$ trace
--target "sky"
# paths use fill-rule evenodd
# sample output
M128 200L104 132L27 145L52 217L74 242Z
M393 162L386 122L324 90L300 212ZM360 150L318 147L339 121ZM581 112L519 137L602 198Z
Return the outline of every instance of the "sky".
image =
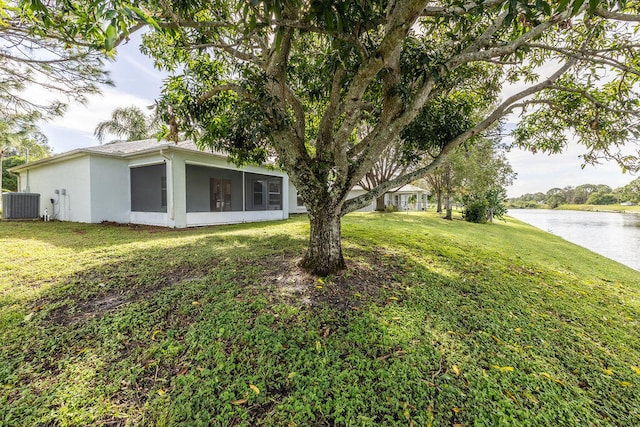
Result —
M152 105L159 96L163 81L167 75L155 69L151 60L139 52L139 35L133 35L130 42L119 47L116 61L108 63L111 79L115 82L115 87L104 87L102 95L91 96L87 105L74 104L70 105L65 115L40 126L55 154L100 144L92 134L98 123L109 119L112 111L119 107L137 106L146 111L146 107ZM636 176L624 174L618 166L611 162L593 166L588 165L583 169L579 155L583 152L577 144L573 144L561 155L534 154L514 148L506 156L518 177L507 190L509 197L517 197L526 193L544 192L555 187L577 186L583 184L606 184L613 188L624 186L633 180ZM41 88L32 88L29 95L39 97L49 97ZM508 123L506 127L513 127L515 123Z

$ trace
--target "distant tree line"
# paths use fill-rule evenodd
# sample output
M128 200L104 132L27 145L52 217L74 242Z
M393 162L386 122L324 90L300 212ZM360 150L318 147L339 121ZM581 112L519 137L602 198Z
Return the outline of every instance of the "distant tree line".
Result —
M509 207L518 208L530 208L543 206L552 208L556 208L563 204L575 204L606 205L622 203L628 202L636 204L640 203L640 178L637 178L623 187L613 189L607 185L597 184L584 184L576 187L570 186L562 188L553 188L544 193L540 192L536 193L528 193L516 198L509 198L508 203Z

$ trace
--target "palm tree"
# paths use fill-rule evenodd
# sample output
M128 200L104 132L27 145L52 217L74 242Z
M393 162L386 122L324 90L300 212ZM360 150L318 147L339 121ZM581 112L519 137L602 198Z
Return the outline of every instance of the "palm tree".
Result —
M118 136L128 141L150 138L156 130L158 126L156 117L149 117L138 107L133 106L129 107L117 108L111 113L111 119L106 121L100 122L93 133L102 144L106 135L110 134Z

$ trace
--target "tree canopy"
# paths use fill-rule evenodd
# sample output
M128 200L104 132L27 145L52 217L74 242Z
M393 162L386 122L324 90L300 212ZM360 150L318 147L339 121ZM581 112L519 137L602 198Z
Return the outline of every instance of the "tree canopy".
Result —
M99 93L101 84L112 84L103 68L105 56L90 43L67 29L59 15L64 13L64 6L55 2L47 2L49 14L47 19L38 14L45 10L44 4L38 1L19 2L15 1L0 1L0 108L3 115L38 114L44 118L63 114L68 102L85 102L88 94ZM36 85L52 96L28 96L24 90Z
M638 36L633 30L640 20L638 2L621 0L547 0L474 1L380 0L362 1L306 0L124 1L52 1L55 7L44 8L39 1L24 1L44 27L60 28L57 15L66 21L66 31L83 36L83 40L108 51L131 32L146 27L155 29L144 36L143 51L154 58L157 66L172 71L158 104L170 136L182 131L201 145L225 150L238 162L275 158L288 173L307 206L311 227L309 247L302 264L315 274L329 274L345 266L340 245L340 217L365 205L388 190L426 175L459 145L479 135L511 113L523 114L515 133L516 143L533 151L559 152L572 137L585 146L585 162L611 157L628 169L638 169L638 158L625 151L624 145L638 136ZM420 165L379 184L362 196L347 200L348 191L364 178L389 147L404 139L410 161ZM449 120L442 112L464 112L459 120ZM437 126L437 118L444 118L446 126Z

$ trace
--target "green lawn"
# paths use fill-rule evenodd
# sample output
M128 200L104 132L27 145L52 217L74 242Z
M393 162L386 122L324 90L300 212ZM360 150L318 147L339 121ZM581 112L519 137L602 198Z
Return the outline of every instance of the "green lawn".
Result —
M294 266L304 250L309 225L303 216L280 222L171 231L140 227L56 223L0 223L0 426L140 425L181 426L236 425L302 426L314 425L491 426L640 426L640 273L511 219L490 225L443 221L431 213L352 214L343 220L344 251L350 269L338 276L318 279L305 274Z

